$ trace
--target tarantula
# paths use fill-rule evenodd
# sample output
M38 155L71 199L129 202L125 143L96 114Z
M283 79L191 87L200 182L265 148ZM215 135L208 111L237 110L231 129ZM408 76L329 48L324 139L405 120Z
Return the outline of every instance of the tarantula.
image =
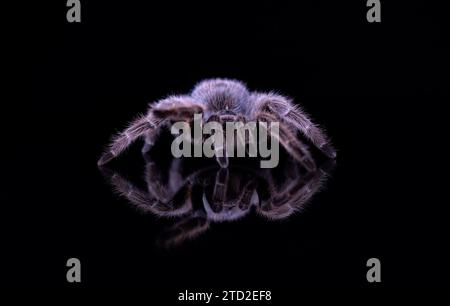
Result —
M329 160L313 171L306 170L305 166L289 156L282 161L279 167L271 169L261 169L249 161L233 162L227 168L219 167L215 163L211 162L205 164L193 159L169 157L169 161L164 161L167 155L155 154L155 157L149 154L145 156L144 186L135 180L129 179L115 171L108 168L102 168L103 173L111 183L119 194L131 202L135 207L144 212L149 212L157 216L175 219L174 223L163 231L162 236L159 240L166 247L180 244L184 241L198 236L207 230L212 223L227 222L238 220L249 214L253 210L258 214L272 220L287 218L296 211L300 211L314 194L319 190L328 174L334 165L334 160Z
M98 165L102 166L118 156L138 138L144 138L145 142L142 152L147 153L153 145L162 127L166 127L174 122L192 122L194 114L201 114L203 122L215 121L221 123L232 121L279 123L279 133L276 137L283 148L292 156L310 170L314 170L316 166L310 152L304 142L296 136L299 131L307 141L311 143L329 158L334 159L336 155L336 151L322 129L311 121L309 117L298 105L294 105L288 98L274 93L266 93L250 92L242 82L234 80L222 79L210 79L200 82L189 95L171 96L150 105L147 113L138 117L124 131L113 137L112 142L98 161ZM226 151L224 156L216 156L217 161L221 167L227 167L229 163Z

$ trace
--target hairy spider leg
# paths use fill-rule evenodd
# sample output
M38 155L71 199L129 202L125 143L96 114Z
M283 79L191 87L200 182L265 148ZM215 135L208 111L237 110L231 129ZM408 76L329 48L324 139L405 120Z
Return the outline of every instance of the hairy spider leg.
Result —
M267 128L267 134L276 139L290 155L291 155L304 166L306 170L310 171L314 171L316 169L316 165L309 152L305 148L305 146L287 126L281 122L272 114L266 112L262 112L257 116L256 120L262 122L268 123L266 127L263 125L258 126L261 128ZM273 122L279 122L279 133L273 133L269 125Z
M102 166L121 154L125 150L135 141L140 137L147 136L147 139L152 139L151 134L154 134L158 128L159 128L168 121L188 121L192 120L195 113L202 113L204 109L203 105L188 97L180 96L172 96L157 103L149 109L148 114L144 116L140 116L136 119L122 132L113 137L111 143L99 160L97 165Z
M275 116L280 122L282 121L287 123L298 130L313 144L325 154L328 158L336 158L336 149L335 149L326 135L324 130L318 125L312 122L308 114L297 105L293 105L290 100L280 95L269 93L271 94L256 94L254 100L257 106L257 110L252 112L255 114L262 112L268 112Z

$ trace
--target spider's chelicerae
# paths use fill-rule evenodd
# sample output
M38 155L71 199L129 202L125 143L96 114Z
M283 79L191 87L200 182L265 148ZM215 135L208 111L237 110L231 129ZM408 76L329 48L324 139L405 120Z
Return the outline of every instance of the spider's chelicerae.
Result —
M145 141L144 153L148 151L153 145L160 129L174 122L186 121L191 122L196 114L201 114L203 122L215 121L221 123L232 121L279 123L279 134L277 138L284 149L308 170L314 170L316 166L307 145L304 141L311 143L328 157L335 159L336 151L322 129L311 121L309 117L298 105L294 105L288 98L274 93L268 93L250 92L243 83L235 80L221 79L210 79L200 82L189 95L171 96L150 105L147 113L134 120L125 130L114 137L111 143L97 163L100 167L119 155L137 139L142 137ZM228 167L228 156L216 156L216 158L221 167ZM299 131L304 139L297 137Z

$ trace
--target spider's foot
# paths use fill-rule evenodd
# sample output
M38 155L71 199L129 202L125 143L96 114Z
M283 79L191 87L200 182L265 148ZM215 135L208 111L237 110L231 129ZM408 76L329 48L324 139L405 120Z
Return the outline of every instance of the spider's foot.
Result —
M336 149L330 144L325 144L325 145L321 147L321 151L328 157L334 159L336 158L337 154Z
M97 164L100 167L104 165L110 161L115 157L111 152L105 152L98 161Z

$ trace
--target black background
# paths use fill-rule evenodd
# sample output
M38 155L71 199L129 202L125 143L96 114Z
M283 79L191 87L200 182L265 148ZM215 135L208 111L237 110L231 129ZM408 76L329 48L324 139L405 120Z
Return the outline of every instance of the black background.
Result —
M143 287L167 300L176 299L176 290L283 289L292 294L294 288L323 287L375 287L448 286L445 270L447 263L446 200L436 195L446 183L436 175L445 163L438 152L444 148L444 141L436 132L445 128L438 107L448 99L447 34L443 31L444 9L409 1L382 1L382 23L367 23L365 1L306 1L261 1L245 4L241 1L163 1L82 1L82 23L67 23L65 2L32 4L22 23L26 35L15 38L21 50L17 54L31 73L22 76L24 87L18 92L13 115L6 116L12 143L7 150L13 156L4 163L2 281L4 286L83 287ZM178 248L167 251L154 247L155 236L167 220L140 213L115 195L96 167L96 162L111 134L119 130L149 103L170 94L188 92L198 81L210 77L227 77L242 80L253 90L275 90L294 98L326 129L339 151L337 167L323 192L316 196L305 212L283 221L268 222L255 214L239 222L215 224L205 235ZM366 260L372 257L380 258L382 266L382 284L369 284L366 280ZM82 261L82 284L66 283L66 259L76 257Z

